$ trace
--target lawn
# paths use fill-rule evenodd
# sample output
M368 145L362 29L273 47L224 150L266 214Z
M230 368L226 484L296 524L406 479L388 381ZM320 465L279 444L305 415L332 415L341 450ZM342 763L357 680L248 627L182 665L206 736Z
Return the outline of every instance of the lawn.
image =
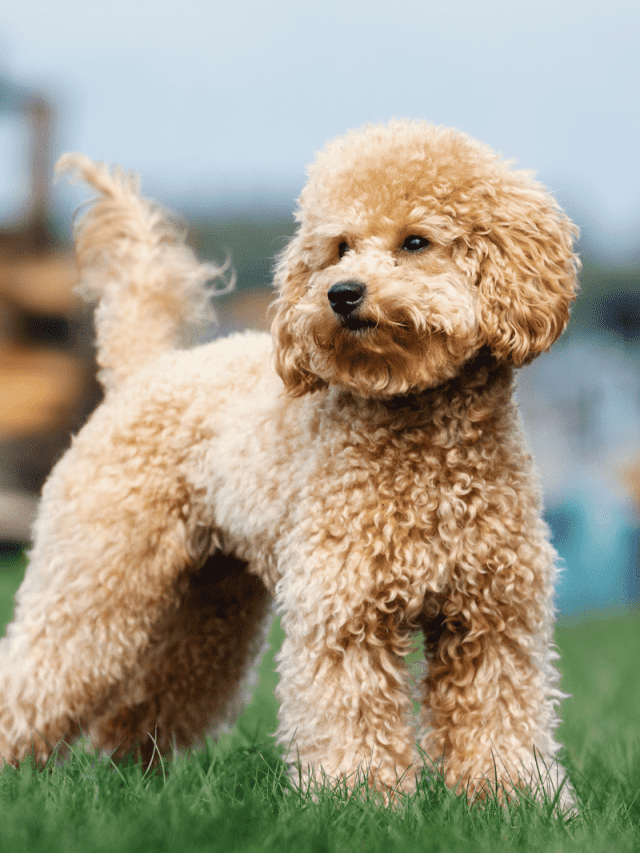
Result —
M275 726L273 651L264 659L254 700L231 733L205 749L148 773L138 763L117 766L78 748L65 763L53 763L42 772L27 765L0 770L0 851L39 853L110 851L290 851L470 851L474 853L510 851L636 851L640 849L640 677L640 614L627 612L560 622L556 637L562 656L563 688L573 695L563 703L563 722L559 735L566 748L565 760L582 801L581 814L567 821L524 797L508 809L493 804L473 809L436 782L425 783L414 796L389 808L372 802L365 791L348 798L340 790L312 799L288 788L276 750L268 736ZM21 558L5 558L0 564L0 618L6 622L11 616L12 598L23 568ZM272 632L274 646L280 637L277 625Z

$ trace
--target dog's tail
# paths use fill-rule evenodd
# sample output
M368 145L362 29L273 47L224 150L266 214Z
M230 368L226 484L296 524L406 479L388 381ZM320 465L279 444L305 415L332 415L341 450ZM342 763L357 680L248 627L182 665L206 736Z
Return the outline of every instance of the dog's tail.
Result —
M110 168L79 154L66 154L61 157L56 166L57 175L68 173L81 178L99 192L75 224L76 255L81 276L80 292L86 300L98 302L95 312L98 362L101 380L106 390L112 387L163 352L176 346L180 329L187 323L202 322L216 319L204 284L212 278L224 283L224 289L232 288L233 282L223 280L227 268L200 263L191 249L184 242L184 235L168 216L139 194L139 183L135 175L128 174L118 167Z

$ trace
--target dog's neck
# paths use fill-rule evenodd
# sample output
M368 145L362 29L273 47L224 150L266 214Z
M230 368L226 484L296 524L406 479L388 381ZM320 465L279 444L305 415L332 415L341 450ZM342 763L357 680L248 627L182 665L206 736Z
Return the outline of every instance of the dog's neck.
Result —
M359 396L350 391L337 388L329 388L327 404L333 404L343 417L352 418L354 422L378 423L382 427L401 430L413 428L429 429L429 424L441 429L444 419L470 421L478 424L493 420L513 407L512 400L515 370L512 366L498 361L487 349L483 349L463 366L457 376L438 386L390 398L367 398Z

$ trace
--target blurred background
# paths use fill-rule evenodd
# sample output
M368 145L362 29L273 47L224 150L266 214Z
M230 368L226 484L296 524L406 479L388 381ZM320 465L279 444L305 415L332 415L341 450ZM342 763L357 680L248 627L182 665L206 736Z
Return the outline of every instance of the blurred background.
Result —
M640 534L640 4L623 0L488 0L387 0L276 0L109 2L23 0L0 8L0 544L6 556L27 544L37 495L48 471L97 400L90 317L73 293L75 272L68 231L74 208L86 197L82 188L52 183L52 165L62 151L79 150L96 159L117 162L140 173L145 193L181 213L189 226L191 241L203 256L221 261L230 255L237 274L236 294L219 298L220 327L209 336L244 327L265 328L272 260L295 228L291 210L305 179L305 166L328 139L365 123L408 117L460 128L537 174L581 228L582 292L570 328L558 345L520 373L519 394L526 430L541 471L547 515L564 567L558 594L559 611L566 615L638 604Z

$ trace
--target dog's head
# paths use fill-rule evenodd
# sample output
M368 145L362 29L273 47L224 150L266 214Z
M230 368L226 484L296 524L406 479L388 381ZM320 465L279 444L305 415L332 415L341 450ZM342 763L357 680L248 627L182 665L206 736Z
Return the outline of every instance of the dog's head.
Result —
M548 192L526 172L514 170L489 149L459 132L423 123L394 122L387 126L371 126L329 144L309 169L310 179L299 200L299 229L277 262L275 282L278 290L273 327L277 368L289 391L299 395L334 383L366 396L388 397L419 391L452 378L481 347L489 347L497 359L520 366L548 348L564 330L576 289L577 258L572 247L578 232Z

